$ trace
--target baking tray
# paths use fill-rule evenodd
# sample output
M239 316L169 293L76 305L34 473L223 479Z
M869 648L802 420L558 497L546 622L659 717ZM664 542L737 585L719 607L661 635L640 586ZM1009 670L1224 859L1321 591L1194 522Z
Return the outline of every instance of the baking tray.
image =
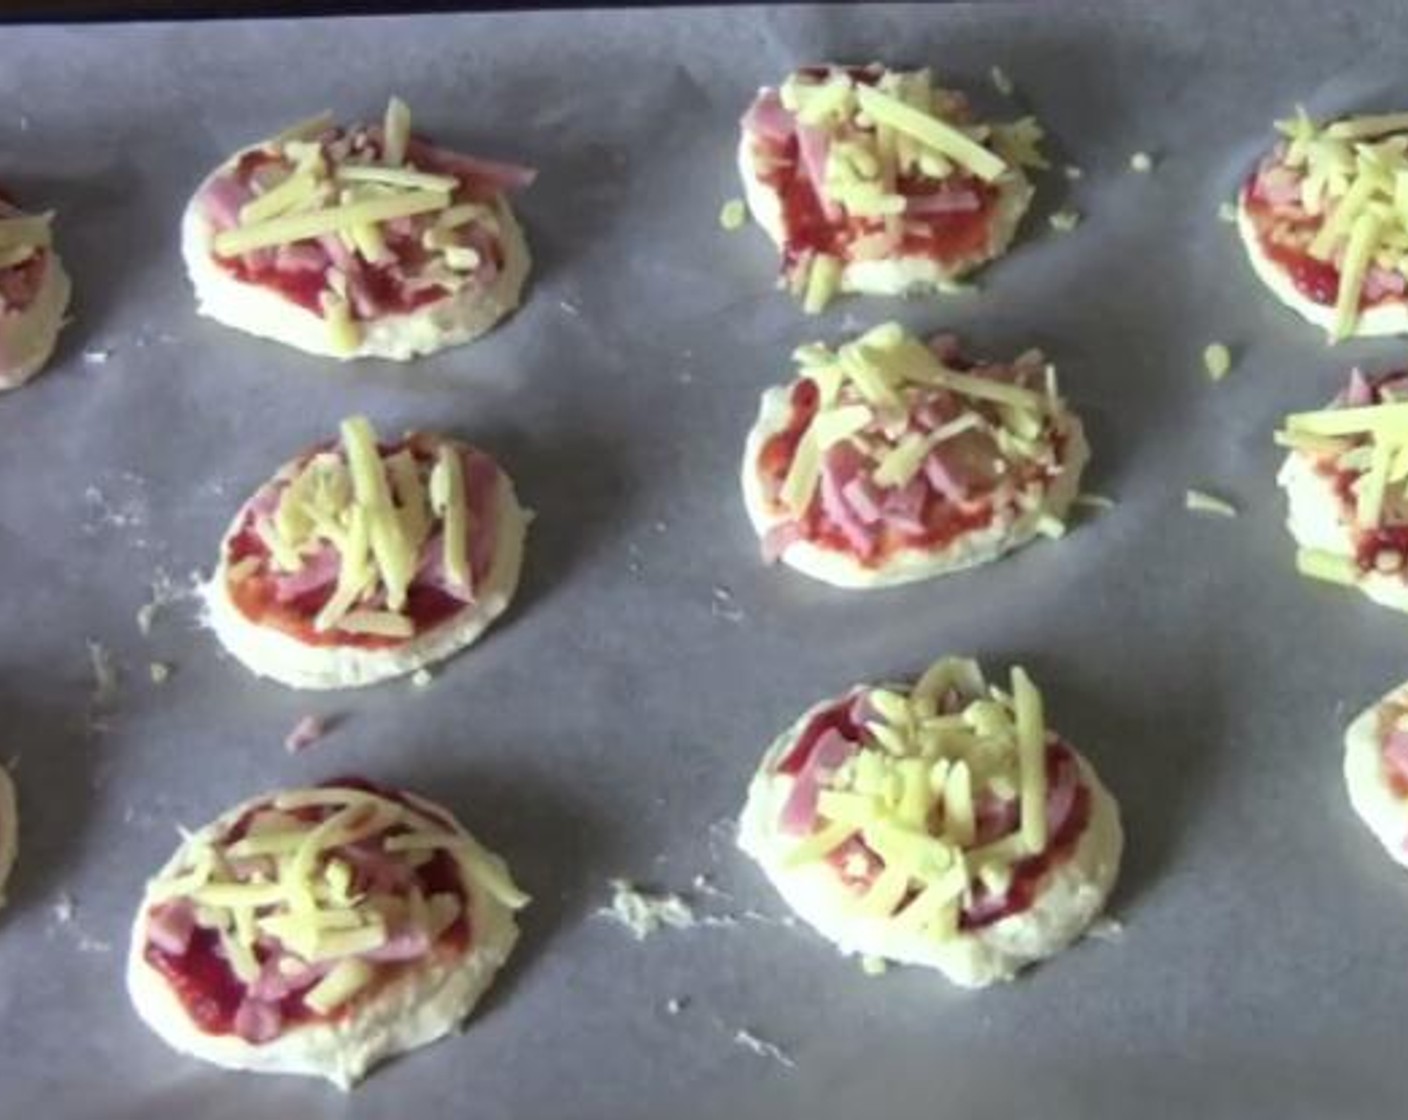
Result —
M0 177L31 204L58 209L58 244L77 282L73 317L50 373L0 402L0 708L22 798L22 853L0 929L0 1115L7 1117L755 1116L1380 1116L1399 1111L1408 1085L1400 1028L1408 1001L1408 886L1351 814L1338 777L1339 736L1349 715L1406 674L1403 618L1294 576L1270 435L1282 413L1326 399L1351 361L1382 367L1402 352L1393 340L1330 348L1259 288L1217 210L1267 139L1270 121L1303 100L1314 112L1403 106L1408 28L1391 2L1334 8L1303 2L738 9L6 29L0 40ZM1010 985L971 995L915 969L868 977L786 916L760 874L733 850L730 825L761 749L804 706L857 680L908 675L950 650L1028 664L1046 689L1052 721L1090 756L1122 802L1130 846L1112 908L1123 934L1087 942ZM173 848L175 823L198 824L247 794L354 771L442 798L512 864L533 896L520 949L467 1033L385 1068L349 1097L314 1082L225 1074L171 1054L135 1020L122 988L123 940L144 879ZM1115 509L981 571L886 593L844 594L761 564L737 494L736 465L760 389L784 376L793 345L841 338L890 316L919 329L958 329L979 352L1047 348L1093 435L1089 487L1116 497ZM177 219L188 192L227 151L320 108L374 115L392 91L407 97L423 127L452 146L535 164L543 174L519 204L537 260L527 306L483 342L405 367L316 361L197 319L177 256ZM258 681L219 652L182 592L243 496L278 463L358 410L386 429L436 425L481 442L504 462L537 512L519 601L481 646L438 671L434 684L311 697ZM1014 252L965 297L840 303L810 320L773 288L775 257L757 230L724 235L715 216L737 189L731 164L736 120L755 88L809 59L931 64L992 111L1037 112L1080 180L1050 175ZM637 941L600 914L614 876L689 895L706 923ZM340 719L323 744L291 758L282 736L310 711ZM1227 495L1243 510L1235 521L1191 516L1181 506L1189 485ZM1237 365L1222 385L1205 380L1200 353L1215 339L1231 346ZM120 674L115 696L95 695L88 642L110 652ZM1074 233L1054 234L1045 219L1059 205L1085 215ZM988 83L995 63L1017 83L1009 104ZM740 1030L780 1048L772 1057L739 1043ZM166 685L149 683L150 661L174 667ZM1150 175L1127 169L1138 150L1155 157Z

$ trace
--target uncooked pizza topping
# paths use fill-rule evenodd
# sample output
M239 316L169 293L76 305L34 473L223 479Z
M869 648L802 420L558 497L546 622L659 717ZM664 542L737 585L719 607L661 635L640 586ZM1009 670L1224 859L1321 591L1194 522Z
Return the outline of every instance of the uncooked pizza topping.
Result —
M408 970L465 953L473 942L471 892L483 891L515 910L528 902L501 865L435 807L414 797L354 779L274 795L213 834L202 833L186 842L178 863L149 884L145 901L145 960L165 978L196 1025L208 1034L234 1034L253 1044L267 1043L298 1024L336 1018Z
M491 569L496 548L500 471L489 455L421 432L394 443L380 443L366 418L344 420L340 443L317 449L283 471L248 502L224 549L226 591L235 606L248 620L279 629L308 644L388 647L410 640L446 621L477 601Z
M1013 670L1010 693L988 686L976 662L948 657L935 663L909 691L881 687L861 688L812 717L793 747L776 763L775 772L791 781L775 826L794 843L783 859L790 868L824 862L851 891L850 907L860 916L892 920L900 927L942 940L1022 912L1033 904L1045 876L1074 850L1090 818L1091 797L1071 748L1046 727L1041 696L1023 670Z
M51 227L52 213L33 215L25 214L0 196L0 318L25 311L33 301L41 285L52 240Z
M382 124L343 128L317 117L245 153L231 171L217 175L196 200L215 231L211 246L215 262L241 280L270 288L325 319L332 341L349 353L359 346L363 323L390 314L409 312L471 286L488 287L505 265L499 206L503 192L530 184L535 174L525 168L474 158L433 146L411 133L409 109L393 97Z
M961 535L998 524L1021 508L1038 506L1045 491L1061 473L1070 420L1055 385L1054 372L1039 352L1030 351L1009 364L973 364L962 358L952 336L940 336L925 344L889 322L834 351L818 344L801 348L795 355L801 373L791 390L787 423L763 445L754 468L776 520L763 542L765 556L773 559L799 540L846 553L868 566L878 567L899 549L941 550ZM1060 523L1046 527L1055 536Z
M762 89L741 122L755 173L782 201L784 276L809 311L819 311L838 290L842 268L848 262L922 256L955 266L989 254L1000 186L1021 175L1021 166L1046 166L1036 147L1042 132L1031 118L1008 125L977 124L962 93L933 87L929 70L893 71L874 65L866 67L811 67L796 72L778 89Z
M1339 340L1352 334L1364 309L1405 299L1408 288L1408 113L1346 117L1323 125L1311 120L1301 108L1295 118L1276 123L1283 138L1262 161L1243 188L1243 204L1264 254L1281 267L1303 297L1336 310L1331 336Z
M1350 585L1369 572L1390 575L1408 570L1408 372L1398 371L1369 378L1355 369L1346 388L1327 409L1289 415L1277 441L1308 460L1315 472L1330 483L1336 505L1334 516L1351 534L1353 545L1349 556L1301 548L1297 563L1304 575Z

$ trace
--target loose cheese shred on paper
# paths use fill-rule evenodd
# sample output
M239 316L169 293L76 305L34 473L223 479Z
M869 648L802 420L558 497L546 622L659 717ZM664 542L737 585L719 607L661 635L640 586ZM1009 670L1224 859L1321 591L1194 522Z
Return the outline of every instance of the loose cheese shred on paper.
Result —
M745 225L747 216L745 204L741 199L733 198L725 202L720 210L719 223L723 229L730 232L741 229Z
M1225 500L1200 490L1190 489L1185 493L1185 506L1189 511L1212 514L1229 518L1237 517L1237 510L1232 504Z
M1052 229L1058 232L1069 232L1075 229L1080 223L1082 219L1080 212L1072 208L1063 208L1052 213L1048 220Z
M736 1044L760 1057L770 1059L790 1069L795 1068L796 1063L787 1052L777 1045L762 1038L745 1028L740 1028L735 1032L734 1040Z
M1205 349L1203 355L1204 368L1209 378L1215 382L1220 381L1230 371L1232 364L1232 357L1229 348L1223 343L1211 343Z
M996 91L1004 96L1010 97L1014 93L1015 87L1010 78L1000 66L993 65L990 70L990 79Z
M640 889L628 880L616 878L610 882L612 897L610 905L598 911L600 915L614 920L628 930L638 942L664 927L689 930L699 924L695 911L681 896L671 893L651 893Z

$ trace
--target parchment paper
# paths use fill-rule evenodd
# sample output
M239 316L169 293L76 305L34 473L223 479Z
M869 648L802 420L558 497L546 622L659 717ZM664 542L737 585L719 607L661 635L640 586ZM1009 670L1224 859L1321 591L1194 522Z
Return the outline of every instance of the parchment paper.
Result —
M26 29L0 35L0 178L30 205L58 209L57 238L78 293L53 370L0 405L0 755L16 761L24 847L0 926L0 1117L24 1117L837 1117L1376 1117L1400 1113L1408 1084L1401 1029L1408 1000L1408 885L1353 817L1339 779L1339 739L1349 716L1406 674L1404 618L1294 576L1269 437L1282 413L1326 399L1351 361L1380 368L1402 352L1391 340L1334 349L1258 287L1217 207L1297 100L1317 111L1404 107L1408 27L1390 3L1221 3L700 10ZM1122 802L1130 847L1113 906L1123 936L1083 944L1010 986L970 995L914 969L871 978L799 927L733 846L730 825L761 749L804 706L857 680L914 674L941 652L1031 666L1056 724L1088 753ZM524 916L524 943L468 1032L384 1069L350 1097L310 1081L225 1074L172 1054L136 1021L121 986L126 931L143 882L189 826L256 791L357 771L443 799L509 860L536 900ZM918 329L957 328L979 352L1046 346L1090 428L1096 455L1087 485L1119 500L1070 534L980 571L890 593L849 595L761 565L737 492L736 463L760 390L785 375L793 345L844 336L894 315ZM177 217L191 187L229 150L327 106L346 116L377 114L391 91L409 99L421 127L453 147L533 163L543 174L519 205L537 261L527 307L482 343L414 364L337 367L197 319L177 255ZM255 679L220 653L179 593L241 500L273 467L357 410L387 430L436 425L482 442L504 462L537 512L520 599L483 645L439 670L434 683L310 698ZM756 229L725 236L715 216L738 190L731 164L737 118L755 87L810 59L929 63L995 113L1037 112L1081 180L1050 175L1015 250L966 298L843 302L811 321L773 287L775 255ZM636 941L597 912L615 875L689 895L707 924ZM309 711L341 719L326 742L290 758L282 738ZM1227 495L1244 511L1232 522L1184 513L1187 486ZM1231 346L1237 367L1221 386L1205 381L1200 354L1215 339ZM95 698L89 640L118 664L116 696ZM143 635L135 615L168 575L177 594ZM1062 204L1086 215L1074 233L1053 234L1045 216ZM1014 103L988 85L996 63L1018 84ZM770 1058L737 1041L740 1030L781 1049ZM1154 156L1150 175L1127 170L1135 150ZM149 682L151 661L172 665L167 684Z

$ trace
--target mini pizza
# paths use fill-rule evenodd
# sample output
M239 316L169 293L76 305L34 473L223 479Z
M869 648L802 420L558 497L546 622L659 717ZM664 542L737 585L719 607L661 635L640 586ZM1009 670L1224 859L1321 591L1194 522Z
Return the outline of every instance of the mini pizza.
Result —
M148 885L134 924L127 964L127 990L140 1017L172 1048L228 1069L324 1077L348 1089L380 1061L431 1043L462 1024L518 939L514 913L529 900L513 883L502 860L483 849L447 811L412 794L351 780L265 795L243 803L190 836Z
M365 417L343 421L340 442L314 447L280 469L237 513L221 544L218 566L205 591L211 625L224 646L253 672L297 688L326 689L368 685L426 667L472 644L507 607L518 584L527 519L508 476L482 451L446 437L420 432L383 445Z
M187 207L182 224L183 254L201 312L227 325L313 353L345 359L367 357L406 360L476 339L517 306L530 262L522 232L506 200L506 192L532 182L532 171L448 151L412 134L407 106L393 97L381 126L336 127L324 116L237 153L205 179Z
M18 388L39 372L51 357L72 291L70 281L52 244L52 213L24 214L0 191L0 391Z
M1296 118L1276 124L1282 138L1261 161L1239 193L1237 227L1255 272L1278 299L1312 323L1326 330L1332 342L1351 337L1408 334L1408 224L1398 183L1408 176L1408 113L1347 117L1319 126L1300 109Z
M1037 149L1041 128L1030 118L1006 125L977 123L963 94L932 86L929 70L891 71L877 64L865 67L823 66L796 70L778 89L762 88L742 120L738 158L745 195L752 216L782 252L782 279L810 312L819 312L838 291L890 295L943 287L1005 252L1034 193L1024 168L1047 166Z
M768 749L752 782L740 824L740 842L797 914L846 953L936 968L964 987L983 987L1060 951L1080 936L1101 911L1117 875L1124 840L1117 806L1084 758L1044 724L1042 697L1022 669L1013 669L1011 695L987 686L976 662L948 657L937 662L911 687L862 685L810 709Z
M1076 493L1089 450L1080 421L1058 394L1054 371L1038 351L1030 351L1008 364L964 360L952 336L939 336L926 345L889 322L834 351L816 343L794 353L800 371L792 384L768 389L746 443L741 479L745 505L767 561L779 560L816 579L844 588L875 588L911 582L986 563L1040 535L1056 538L1064 533L1063 517Z
M18 810L16 793L12 779L4 768L0 766L0 907L4 904L4 890L18 854Z
M1357 588L1376 602L1400 610L1408 610L1408 371L1367 377L1355 369L1346 388L1323 410L1290 415L1276 441L1289 449L1277 479L1288 498L1288 529L1298 545L1297 566L1303 575Z
M1345 737L1344 775L1351 805L1395 862L1408 867L1408 687L1407 683L1399 686L1356 717L1348 727Z

